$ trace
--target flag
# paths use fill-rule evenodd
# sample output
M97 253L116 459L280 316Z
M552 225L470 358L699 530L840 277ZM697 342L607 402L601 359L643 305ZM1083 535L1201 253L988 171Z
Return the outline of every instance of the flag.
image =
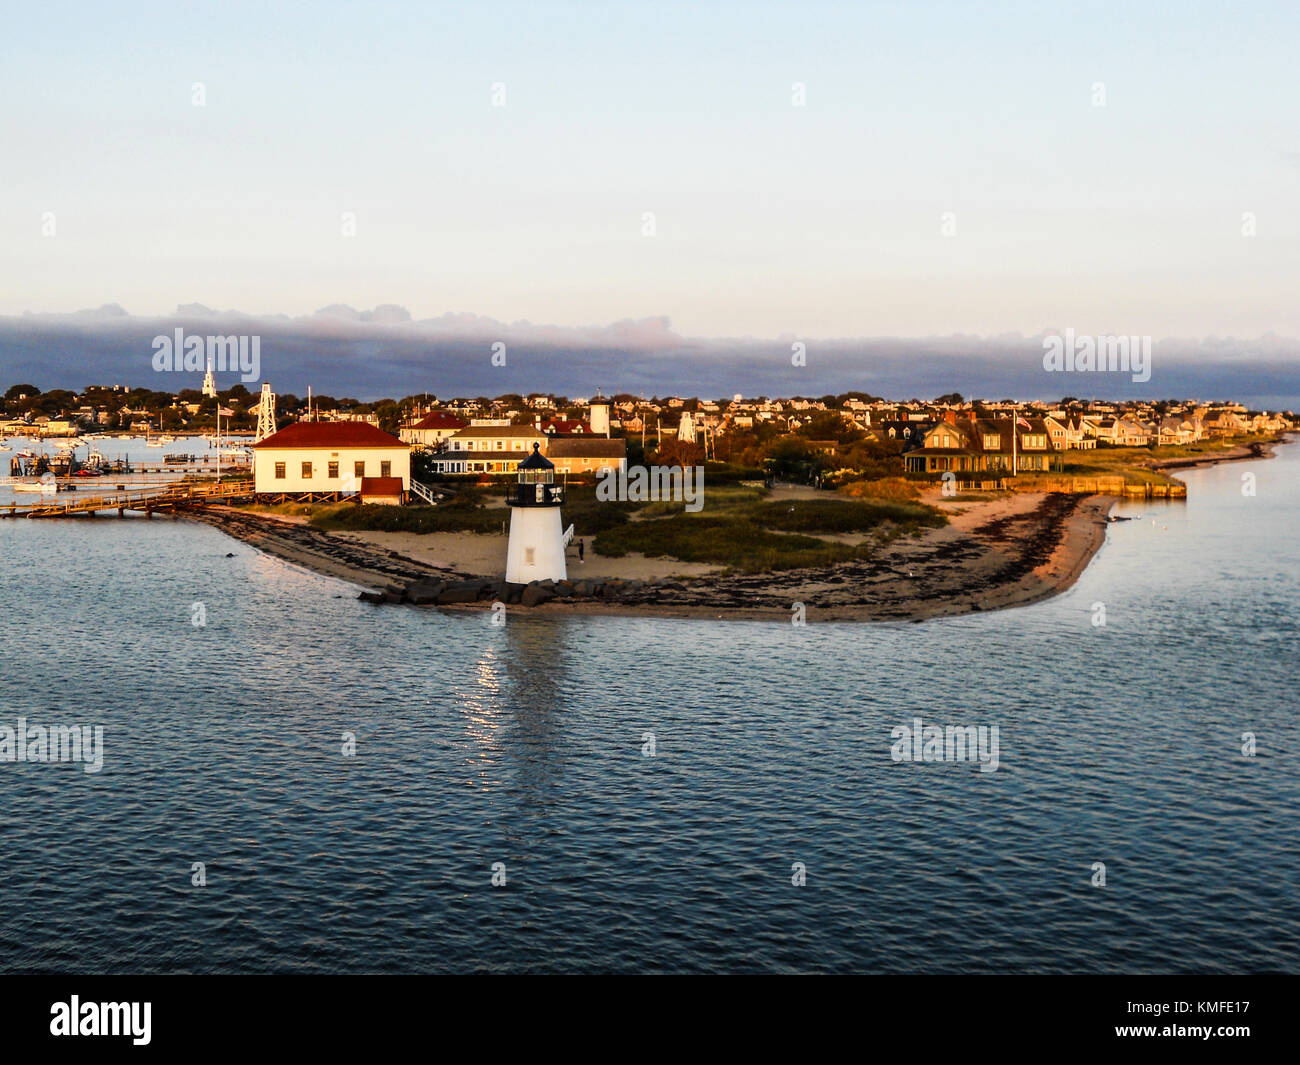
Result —
M1017 418L1017 424L1026 429L1032 429L1031 423L1027 419L1022 416Z
M231 409L229 409L219 406L217 413L221 416L228 417L233 417L236 413Z

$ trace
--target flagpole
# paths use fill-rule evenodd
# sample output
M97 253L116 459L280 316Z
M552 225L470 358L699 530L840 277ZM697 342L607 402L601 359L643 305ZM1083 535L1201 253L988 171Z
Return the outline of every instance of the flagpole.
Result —
M221 407L219 399L218 404L216 420L216 433L218 454L217 469L217 484L220 485L221 481L221 444L220 427Z

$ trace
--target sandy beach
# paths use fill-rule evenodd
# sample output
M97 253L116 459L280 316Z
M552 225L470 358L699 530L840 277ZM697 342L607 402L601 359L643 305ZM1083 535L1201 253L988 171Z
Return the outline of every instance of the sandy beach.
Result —
M1020 493L973 501L946 501L935 494L925 499L949 514L949 525L896 540L869 557L828 567L757 574L724 574L709 566L633 555L610 559L594 553L589 542L581 563L573 546L568 559L569 581L595 585L594 591L576 598L558 598L532 609L561 613L788 620L801 603L808 621L911 621L1026 605L1069 588L1104 542L1111 497L1039 493ZM502 594L507 537L498 534L442 533L322 532L300 518L285 518L214 506L191 516L278 558L401 601L404 589L417 582L484 582L479 601L438 609L485 609ZM783 496L802 497L812 489L782 489Z

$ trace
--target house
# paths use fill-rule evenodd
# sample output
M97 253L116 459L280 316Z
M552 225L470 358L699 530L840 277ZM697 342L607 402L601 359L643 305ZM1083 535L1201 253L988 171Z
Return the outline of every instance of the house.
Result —
M436 447L455 433L467 427L467 422L451 414L439 411L430 413L399 430L399 436L402 441L420 448Z
M605 469L620 471L626 469L626 440L617 438L611 439L587 435L551 436L542 447L545 457L553 463L557 473L572 474L598 471Z
M487 425L471 425L448 436L443 451L430 459L433 472L443 474L464 474L468 473L495 474L515 472L519 463L532 452L534 442L544 449L547 436L539 426Z
M1162 418L1158 424L1158 442L1162 445L1179 445L1193 443L1201 438L1201 431L1198 419L1190 419L1177 415Z
M1245 419L1234 411L1226 409L1211 411L1204 419L1203 424L1207 435L1222 437L1241 434L1248 431L1248 424Z
M400 481L402 493L410 488L410 445L366 422L296 422L253 445L254 492L259 497L338 497L361 491L363 483L370 477ZM376 491L392 494L392 484L374 487Z
M42 424L40 435L44 437L67 437L76 436L78 431L77 427L71 419L64 417L55 419L42 416L37 418L37 422Z
M1051 439L1053 449L1058 451L1088 449L1095 449L1097 440L1086 432L1084 419L1080 417L1071 418L1065 415L1056 416L1048 414L1043 420Z
M904 467L909 473L976 472L1019 472L1047 472L1053 449L1049 429L1042 417L977 418L971 413L960 419L954 411L946 411L942 420L923 434L921 446L903 453Z

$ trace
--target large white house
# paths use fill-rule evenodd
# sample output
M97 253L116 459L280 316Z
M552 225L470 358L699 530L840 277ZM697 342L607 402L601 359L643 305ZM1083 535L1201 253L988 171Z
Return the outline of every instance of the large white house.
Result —
M410 445L370 424L359 422L299 422L290 425L253 445L255 493L259 496L315 496L359 493L391 496L396 488L401 494L410 490Z

